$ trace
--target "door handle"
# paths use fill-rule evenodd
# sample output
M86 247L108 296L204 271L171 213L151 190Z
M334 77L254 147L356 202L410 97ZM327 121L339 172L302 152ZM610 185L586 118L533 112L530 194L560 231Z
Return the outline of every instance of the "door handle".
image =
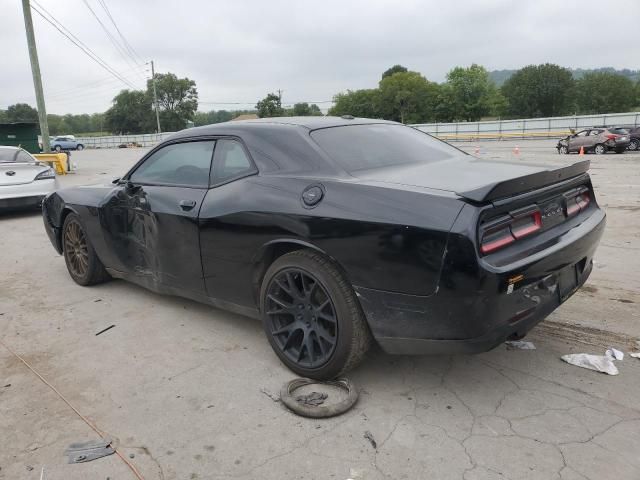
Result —
M179 202L179 204L182 210L187 211L191 210L192 209L196 206L196 201L192 200L183 200Z

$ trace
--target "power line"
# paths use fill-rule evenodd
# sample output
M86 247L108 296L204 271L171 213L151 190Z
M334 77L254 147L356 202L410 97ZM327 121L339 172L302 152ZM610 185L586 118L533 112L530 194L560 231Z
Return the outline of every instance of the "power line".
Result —
M101 66L105 70L131 88L135 89L136 87L130 82L126 80L88 47L64 26L52 15L35 0L30 0L34 3L31 6L36 13L57 30L90 58ZM40 11L40 9L46 13L51 19L47 18L44 13Z
M106 27L103 23L90 5L89 6L88 0L83 0L83 2L97 21L107 36L110 41L114 46L122 58L131 66L131 61L129 58L133 59L133 65L137 65L135 58L131 57L128 53L120 44L117 40Z
M98 0L103 9L104 10L114 26L124 45L133 59L134 55L140 61L136 63L144 63L141 57L137 53L136 51L127 40L122 33L119 28L111 14L106 4L106 0Z

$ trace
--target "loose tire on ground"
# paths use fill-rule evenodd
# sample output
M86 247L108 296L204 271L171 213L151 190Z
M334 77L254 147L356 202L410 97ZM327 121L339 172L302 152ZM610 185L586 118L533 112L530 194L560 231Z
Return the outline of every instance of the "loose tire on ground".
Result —
M68 271L73 280L80 285L85 286L98 284L107 281L110 277L94 250L89 239L79 216L75 213L71 213L66 216L63 226L62 233L62 239L63 253Z
M279 258L268 268L262 283L260 295L260 305L264 329L271 346L282 362L295 373L304 377L323 380L330 380L354 368L363 358L371 343L371 334L358 300L350 284L338 267L327 257L309 250L297 250Z

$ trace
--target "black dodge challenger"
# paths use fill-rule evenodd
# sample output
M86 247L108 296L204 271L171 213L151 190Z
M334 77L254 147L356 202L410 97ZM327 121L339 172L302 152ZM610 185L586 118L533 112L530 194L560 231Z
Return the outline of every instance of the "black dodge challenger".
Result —
M597 204L585 161L555 170L533 165L490 162L477 159L416 129L391 122L347 117L303 117L234 122L188 129L177 133L151 150L119 180L107 185L66 188L48 196L43 203L44 226L55 249L64 256L70 276L80 285L94 285L112 277L125 279L157 292L182 296L261 319L269 342L280 359L294 372L311 378L333 378L358 364L373 339L388 353L403 354L465 353L485 351L510 338L520 338L576 291L591 273L593 255L605 227L605 215Z

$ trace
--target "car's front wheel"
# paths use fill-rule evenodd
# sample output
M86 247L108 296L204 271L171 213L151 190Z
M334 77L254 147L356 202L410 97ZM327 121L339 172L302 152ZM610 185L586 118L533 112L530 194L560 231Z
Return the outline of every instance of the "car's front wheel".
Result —
M93 285L107 281L110 277L94 250L78 215L74 213L69 213L65 219L62 232L62 242L65 261L69 274L76 283L85 286Z
M569 153L568 148L567 146L563 145L561 145L558 149L558 153L561 154L567 154Z
M597 154L602 154L606 153L607 149L604 144L599 144L595 146L594 151Z
M82 151L84 148L85 147L81 144L78 144L76 148L78 151Z
M316 252L300 250L282 256L273 263L266 273L261 290L261 310L265 331L272 348L284 364L298 375L316 379L332 379L355 367L362 359L371 344L371 335L362 310L351 286L342 273L332 261Z
M636 139L632 139L628 147L629 150L632 151L636 151L640 149L640 140Z
M56 145L54 148L54 150L58 153L62 152L60 151L62 150L60 145Z

